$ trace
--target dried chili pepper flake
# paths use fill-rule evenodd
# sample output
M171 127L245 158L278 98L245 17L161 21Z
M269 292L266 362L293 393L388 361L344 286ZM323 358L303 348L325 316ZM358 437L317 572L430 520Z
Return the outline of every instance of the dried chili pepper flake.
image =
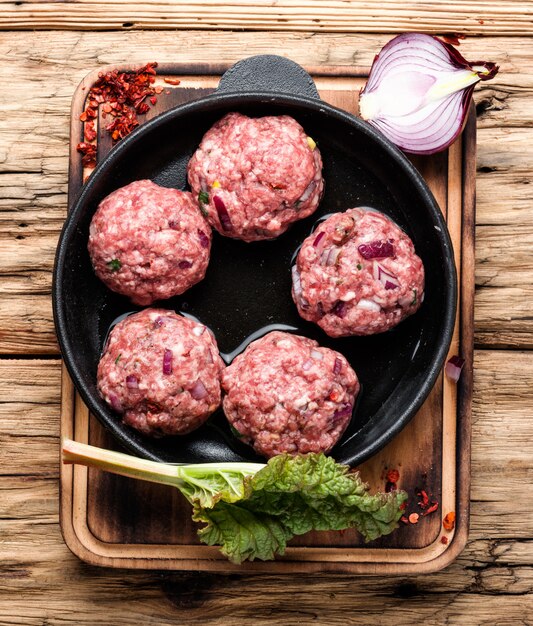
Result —
M139 103L141 104L137 105L136 110L138 114L143 114L147 113L150 109L150 106L146 103Z
M444 543L444 545L448 544L448 538L446 536L442 536L440 540L443 545Z
M160 94L163 92L164 88L161 86L159 85L154 87L155 94L159 95Z
M176 78L166 77L163 78L163 79L165 83L167 83L171 85L179 85L181 82L181 80Z
M87 114L84 110L80 116L79 119L80 121L85 122L87 119Z
M408 518L410 523L413 524L414 524L418 523L419 519L419 514L417 513L411 513Z
M397 483L400 477L399 471L395 469L392 469L387 471L386 477L387 481L394 483Z
M403 502L399 507L400 510L405 510L407 507L407 503L405 502Z
M404 515L402 515L400 519L401 522L405 524L409 524L409 522L408 518Z
M157 103L157 97L155 96L151 96L149 100L150 100L151 104L154 105Z
M113 110L111 104L107 102L105 103L104 103L102 107L102 111L105 113L109 113Z
M92 120L91 122L87 122L85 125L84 132L84 137L86 141L91 142L95 140L96 138L96 131L94 127L94 123Z
M455 525L455 521L456 515L454 511L447 513L443 520L443 526L445 530L450 531L454 529Z
M439 505L438 502L432 502L431 504L423 514L423 516L426 516L434 512L438 509Z
M418 490L417 494L421 499L418 503L418 504L422 509L426 509L428 507L429 503L429 498L426 491L424 490Z
M90 119L95 119L97 116L97 111L93 108L89 107L85 109L85 111L86 117Z

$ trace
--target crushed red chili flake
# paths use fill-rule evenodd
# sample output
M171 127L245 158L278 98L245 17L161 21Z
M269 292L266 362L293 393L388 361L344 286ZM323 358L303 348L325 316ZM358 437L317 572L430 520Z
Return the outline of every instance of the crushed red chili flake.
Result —
M426 516L434 512L438 509L439 505L438 502L432 502L431 506L428 507L422 515L425 516Z
M409 524L409 522L408 518L404 515L402 515L400 519L401 522L405 524Z
M167 83L171 85L179 85L181 82L181 80L176 78L166 77L163 78L163 79L165 83Z
M417 494L421 499L418 503L418 504L422 509L426 509L429 504L429 498L426 491L425 490L421 490L417 492Z
M154 105L157 103L157 97L155 96L151 96L149 100L150 100L151 104Z
M405 510L407 507L407 503L405 502L403 502L399 507L400 510Z
M147 64L134 72L121 72L114 70L99 74L98 78L94 85L90 88L88 96L88 104L80 116L80 120L86 123L84 130L85 142L78 143L77 150L83 155L82 162L84 166L96 166L96 146L86 142L94 141L96 134L92 120L97 119L99 105L102 105L103 117L110 115L114 118L105 128L111 135L114 142L123 138L139 125L138 115L143 115L149 111L150 107L144 100L163 90L152 86L155 80L157 62Z
M411 513L408 519L411 524L415 524L418 523L419 518L419 514L417 513Z
M450 531L454 529L455 525L455 521L456 515L454 511L447 513L443 520L443 526L445 530Z
M442 536L440 540L443 545L444 543L444 545L448 544L448 538L446 536Z
M394 469L389 469L386 475L387 482L388 481L393 483L397 483L399 479L400 475L398 470Z
M82 154L82 164L87 167L94 167L96 164L96 145L89 143L82 142L77 145L77 151Z

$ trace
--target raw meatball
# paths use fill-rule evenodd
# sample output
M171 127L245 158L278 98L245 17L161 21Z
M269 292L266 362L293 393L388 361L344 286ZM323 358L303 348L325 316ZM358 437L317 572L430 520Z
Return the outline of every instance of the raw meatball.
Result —
M239 433L242 440L252 445L257 453L269 457L283 453L328 452L342 435L351 419L354 403L360 387L357 376L343 355L328 348L319 347L318 343L308 338L275 331L250 344L243 353L236 358L223 374L222 385L226 395L223 401L223 408L232 427Z
M330 216L303 243L294 266L292 295L301 316L305 319L316 323L331 337L374 334L386 331L417 311L423 299L424 291L424 269L421 259L416 255L412 241L398 226L383 214L375 211L356 208Z
M221 400L220 380L224 365L219 355L216 342L212 334L204 325L165 309L146 309L122 319L112 330L98 367L97 379L99 394L117 412L123 415L123 422L147 435L183 435L199 427L220 406Z
M211 230L198 208L190 193L162 187L149 180L139 180L119 189L109 195L100 203L91 223L88 250L97 276L112 290L129 297L135 304L144 305L182 293L204 278L208 264L211 244Z
M204 136L188 167L188 179L194 194L211 225L223 235L247 241L254 241L274 238L286 231L290 224L312 214L318 206L324 187L321 155L313 140L308 136L298 122L289 116L273 116L253 118L237 113L229 113L215 124Z

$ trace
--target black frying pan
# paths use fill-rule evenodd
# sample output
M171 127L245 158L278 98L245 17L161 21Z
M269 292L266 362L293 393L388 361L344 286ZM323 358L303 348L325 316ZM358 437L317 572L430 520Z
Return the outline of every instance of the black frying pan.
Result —
M325 196L316 214L296 224L274 241L246 243L215 235L207 278L184 294L163 302L161 306L193 315L212 328L227 362L254 336L259 336L270 328L283 328L312 338L343 353L357 372L363 388L349 428L331 453L340 463L359 464L380 449L411 419L429 393L442 366L451 340L456 306L456 276L450 239L438 206L419 173L397 148L365 122L321 101L311 77L297 64L277 56L258 56L237 63L223 77L214 95L174 108L147 122L123 140L101 161L83 189L64 226L58 246L54 273L53 300L56 329L65 363L76 386L92 413L128 448L142 457L175 462L257 459L252 449L234 439L220 410L206 424L188 436L162 439L148 439L123 424L99 397L96 387L97 365L108 329L117 317L136 309L128 300L109 291L93 274L87 250L89 222L100 200L114 190L137 179L150 178L160 185L186 189L186 164L210 126L230 110L252 115L291 114L318 143L324 162ZM321 216L362 204L385 212L410 235L426 270L426 298L420 310L393 330L376 336L330 339L318 327L300 319L290 296L292 256Z

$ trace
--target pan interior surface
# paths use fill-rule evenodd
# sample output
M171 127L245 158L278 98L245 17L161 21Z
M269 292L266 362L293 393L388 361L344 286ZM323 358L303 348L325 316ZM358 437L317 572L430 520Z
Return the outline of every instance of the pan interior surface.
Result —
M248 115L292 115L318 144L324 162L325 194L316 214L295 224L275 241L246 243L215 235L206 278L183 295L155 304L193 316L213 329L221 352L228 360L251 338L273 328L284 328L309 337L344 354L357 373L363 388L350 425L331 454L339 461L356 465L374 453L402 428L427 396L439 371L450 340L455 308L455 280L451 247L443 221L430 193L404 157L359 121L322 103L295 97L228 96L212 98L162 114L125 139L105 158L90 178L65 226L58 252L54 290L56 327L67 366L88 407L129 449L145 457L171 462L188 462L257 459L253 450L233 438L221 409L206 424L188 436L152 440L121 424L120 417L114 414L98 396L95 374L105 338L114 319L137 309L130 301L108 290L94 275L87 250L89 224L98 204L107 194L133 181L148 178L163 186L187 190L186 165L209 127L226 113L235 110ZM366 337L331 339L315 325L300 319L291 297L291 266L294 253L322 216L356 206L372 207L390 216L412 239L426 270L425 301L418 312L387 333Z

